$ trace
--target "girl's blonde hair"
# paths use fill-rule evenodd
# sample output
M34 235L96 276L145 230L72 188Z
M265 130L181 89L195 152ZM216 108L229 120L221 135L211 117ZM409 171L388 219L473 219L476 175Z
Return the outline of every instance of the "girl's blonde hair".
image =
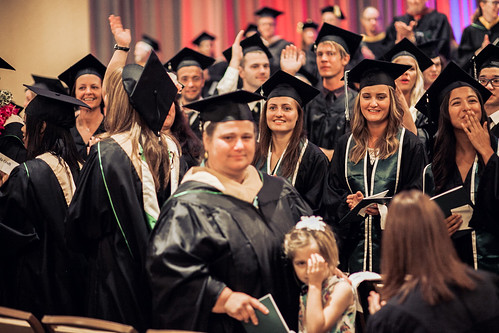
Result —
M132 160L135 162L140 161L139 150L139 144L142 146L144 155L147 163L150 169L154 180L156 191L164 189L169 182L170 174L170 169L169 154L165 136L167 134L162 134L160 139L147 126L139 114L130 103L128 95L124 88L122 80L122 74L123 68L119 68L111 73L106 83L107 91L107 111L104 124L107 132L98 137L105 138L110 137L115 134L129 132L132 145Z
M400 143L397 137L402 121L403 114L401 104L396 95L393 87L388 86L389 90L390 105L388 115L388 125L384 136L377 141L374 148L378 150L380 159L385 159L394 154L398 149ZM363 159L367 151L369 138L370 136L366 120L362 113L360 105L360 101L362 90L361 90L356 98L353 111L354 115L351 124L353 137L356 143L349 156L351 161L356 164Z
M315 241L321 255L326 261L330 267L337 267L339 264L339 253L334 234L329 226L324 223L323 230L314 230L307 228L297 228L296 226L289 232L285 235L283 247L286 257L293 261L297 250L306 246L310 245L312 241Z

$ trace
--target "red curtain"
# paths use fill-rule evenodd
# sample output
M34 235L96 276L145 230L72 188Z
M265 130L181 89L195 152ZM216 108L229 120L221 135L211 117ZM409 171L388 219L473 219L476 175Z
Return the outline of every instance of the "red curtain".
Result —
M159 0L112 0L108 1L90 0L92 29L91 34L91 44L92 52L105 62L111 58L113 43L107 20L109 14L121 15L126 26L132 29L134 43L145 33L157 39L161 45L160 58L165 62L184 46L193 47L190 41L202 31L206 31L217 36L215 47L217 57L223 50L231 45L238 31L245 28L248 23L256 21L253 12L262 6L268 6L285 12L277 20L276 31L282 37L299 45L300 37L297 31L297 23L310 18L320 23L320 9L328 5L338 4L344 12L347 19L340 24L342 28L361 33L361 28L359 18L364 8L368 6L378 7L382 15L381 24L383 28L390 24L394 16L405 13L406 0L361 0L357 1L345 0L318 0L314 1L300 0ZM453 27L456 39L459 43L462 30L470 23L470 18L476 7L475 0L429 0L426 5L447 15Z

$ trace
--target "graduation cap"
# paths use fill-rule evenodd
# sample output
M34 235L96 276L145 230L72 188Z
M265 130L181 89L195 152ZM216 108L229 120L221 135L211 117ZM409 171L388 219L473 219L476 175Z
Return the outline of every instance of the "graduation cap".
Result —
M143 34L142 37L141 41L142 41L151 46L155 52L159 51L159 42L153 38L145 34Z
M261 17L271 17L276 18L284 12L280 11L279 11L269 7L263 7L255 12L254 14Z
M248 34L248 33L253 32L251 31L258 32L257 26L253 23L249 23L246 28L244 32L244 35L246 39Z
M261 38L259 33L256 33L240 42L240 47L241 45L243 52L243 56L250 52L259 51L263 51L267 56L270 60L273 57L269 50L264 44ZM230 47L223 52L224 57L227 59L227 62L230 62L232 55L232 47Z
M308 19L304 22L299 22L297 26L297 28L298 32L302 32L303 30L308 28L312 28L316 30L318 29L318 24L311 20L312 19Z
M362 36L329 24L328 23L324 23L321 28L312 49L313 50L321 43L325 41L332 41L337 43L341 45L349 55L353 55L356 51L360 44L362 40Z
M297 77L302 77L306 79L311 85L315 87L318 84L319 80L316 76L311 73L303 68L303 66L302 66L295 75Z
M297 78L281 70L279 70L268 79L256 92L266 97L267 100L273 97L279 97L284 96L293 98L302 107L320 93L317 89Z
M418 45L417 47L429 58L432 59L438 57L440 54L440 46L441 40L437 39L436 40L432 40Z
M445 68L425 93L420 99L414 107L427 116L433 123L437 124L439 117L441 103L447 94L454 89L463 86L467 86L475 88L481 95L484 102L491 96L491 92L474 79L453 62L451 61Z
M0 68L4 69L13 70L15 71L15 68L8 63L2 58L0 56Z
M195 45L200 46L201 42L208 40L212 41L216 39L215 36L212 35L204 31L191 42Z
M405 38L395 45L387 52L383 55L382 60L391 61L398 57L403 56L410 56L416 60L421 71L422 72L433 65L432 60L427 56L416 46L410 41L406 38Z
M66 88L64 88L64 87L59 79L40 76L33 74L31 74L32 77L34 81L35 82L33 86L42 88L50 90L54 92L62 93L64 94L68 94Z
M468 72L472 70L475 77L477 78L480 71L484 68L495 67L499 67L499 47L492 44L488 44L478 55L472 57L463 67L464 71Z
M82 75L88 74L92 74L98 76L102 80L106 71L106 67L95 57L91 54L88 54L70 67L58 76L59 79L65 83L69 87L69 91L71 92L75 83L77 78Z
M204 55L189 48L185 47L172 58L163 65L170 71L177 72L180 68L188 66L196 66L202 69L205 69L212 65L215 61L215 59Z
M387 85L395 88L395 80L409 69L411 66L376 60L364 59L352 69L349 72L347 78L349 82L359 83L361 89L367 86L380 85Z
M207 98L184 106L185 108L196 110L200 112L200 117L203 122L209 121L214 122L222 122L238 120L248 120L253 121L253 116L247 103L257 101L263 99L263 96L243 90L239 90L232 92Z
M68 129L75 126L75 114L74 116L75 106L90 108L87 104L73 97L46 89L34 86L24 85L27 88L34 92L36 95L27 106L25 111L27 115L32 116L39 119L59 126Z
M338 19L343 20L346 18L341 9L339 5L336 5L332 6L327 6L321 9L321 14L323 14L327 12L332 12Z
M125 90L129 97L130 102L134 108L141 116L149 128L158 136L161 129L172 104L177 94L177 88L154 52L151 53L144 67L136 64L129 64L123 68L122 78Z

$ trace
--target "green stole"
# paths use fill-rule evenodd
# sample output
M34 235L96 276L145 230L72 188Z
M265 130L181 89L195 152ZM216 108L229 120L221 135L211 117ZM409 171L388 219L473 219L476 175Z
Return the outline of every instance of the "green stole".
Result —
M374 163L371 176L370 187L368 180L368 172L369 154L367 150L362 163L353 163L349 158L350 153L355 145L355 141L351 134L347 142L345 157L345 177L350 193L355 194L358 190L366 197L379 193L388 189L388 196L392 196L397 193L400 174L403 142L406 129L401 127L397 135L399 142L398 150L392 155L384 160L377 157ZM355 261L354 266L361 263L363 271L373 271L373 264L379 266L379 255L381 235L380 228L373 228L373 218L370 214L361 223L360 227L364 232L364 239L360 241L351 257L350 262ZM359 251L363 250L363 254Z

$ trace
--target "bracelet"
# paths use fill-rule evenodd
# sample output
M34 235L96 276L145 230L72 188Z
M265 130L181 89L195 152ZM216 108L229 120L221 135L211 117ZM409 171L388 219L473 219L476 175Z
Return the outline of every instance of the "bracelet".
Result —
M128 47L119 46L118 44L115 44L114 47L115 50L118 50L127 52L131 49Z

